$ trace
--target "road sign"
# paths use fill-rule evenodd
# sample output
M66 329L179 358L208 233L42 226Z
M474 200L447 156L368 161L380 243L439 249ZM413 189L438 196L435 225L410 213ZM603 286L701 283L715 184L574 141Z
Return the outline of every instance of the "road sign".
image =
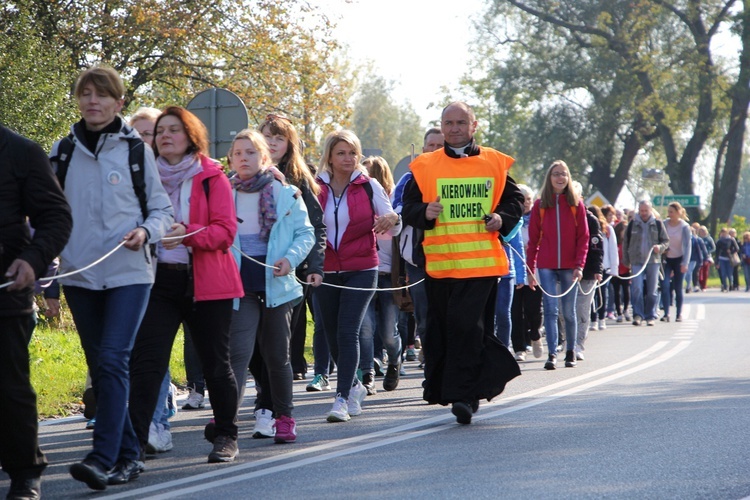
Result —
M186 107L200 119L207 128L209 135L209 153L212 158L221 158L226 156L234 136L240 131L248 127L248 116L246 107L239 96L225 89L211 88L197 94Z
M610 203L602 194L600 191L597 191L589 197L586 201L586 205L595 205L600 208L606 205L609 205Z
M680 194L678 195L668 195L664 196L658 195L653 198L653 206L665 206L672 202L678 202L684 207L700 207L700 195Z

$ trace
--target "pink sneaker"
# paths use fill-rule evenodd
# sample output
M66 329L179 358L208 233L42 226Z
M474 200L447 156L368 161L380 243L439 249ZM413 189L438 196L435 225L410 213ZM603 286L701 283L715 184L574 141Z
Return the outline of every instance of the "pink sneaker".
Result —
M275 426L275 432L274 441L277 443L290 443L296 441L296 424L293 418L282 415L275 420L274 428Z

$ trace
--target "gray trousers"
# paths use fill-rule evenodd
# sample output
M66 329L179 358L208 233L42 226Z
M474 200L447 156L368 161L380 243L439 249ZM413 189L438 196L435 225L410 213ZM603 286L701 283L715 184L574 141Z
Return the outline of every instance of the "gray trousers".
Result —
M587 333L589 328L591 315L591 304L597 291L592 289L596 284L596 280L581 280L577 289L576 309L577 321L577 336L575 349L582 351L585 349L584 345L587 337ZM587 296L582 292L591 292ZM569 345L568 350L573 349Z
M292 413L293 376L290 358L290 347L291 333L290 324L293 306L291 302L272 308L266 308L263 300L256 294L246 294L240 301L239 310L234 310L230 327L230 354L231 364L236 377L240 401L243 399L248 373L248 365L253 355L256 342L266 371L256 382L256 388L273 407L269 404L261 406L272 410L276 416L283 415L291 417Z

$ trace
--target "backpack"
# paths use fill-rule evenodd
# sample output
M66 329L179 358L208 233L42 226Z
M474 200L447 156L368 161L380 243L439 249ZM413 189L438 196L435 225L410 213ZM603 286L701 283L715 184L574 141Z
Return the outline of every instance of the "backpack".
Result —
M127 139L129 147L128 163L134 191L139 204L144 222L148 218L149 210L148 212L145 176L145 148L143 140L138 137L131 137ZM75 145L73 132L62 139L58 145L57 155L49 159L57 165L56 174L60 186L64 191L65 185L65 181ZM156 244L149 244L149 252L152 257L156 257ZM208 199L208 179L205 179L203 187Z
M129 146L129 155L128 162L134 191L138 200L140 206L144 221L148 218L148 211L144 168L145 158L145 149L143 140L137 137L127 138ZM63 190L65 186L65 180L72 155L75 145L73 132L61 140L58 146L57 155L50 160L57 164L56 174L60 185Z

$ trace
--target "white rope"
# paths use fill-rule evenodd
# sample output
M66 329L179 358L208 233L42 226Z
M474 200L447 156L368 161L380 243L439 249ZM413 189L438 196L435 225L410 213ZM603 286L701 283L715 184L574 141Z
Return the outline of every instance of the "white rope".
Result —
M591 287L591 289L587 292L585 292L581 283L582 282L578 282L580 294L587 296L592 294L598 287L598 283L594 283Z
M396 291L410 288L424 281L424 278L416 282L402 287L390 288L362 288L350 287L322 282L321 285L335 288L359 291ZM232 247L240 253L242 257L247 259L263 267L272 269L277 270L281 268L266 264L244 253L240 248L233 244ZM295 278L301 285L310 285L310 283L304 282L295 276Z
M43 282L50 281L62 278L66 278L83 272L99 264L108 258L126 243L126 240L122 240L117 246L97 260L80 269L64 274L44 277L36 281ZM203 227L193 232L182 236L170 237L164 237L160 240L162 241L179 239L188 237L207 229L207 227ZM10 281L10 282L0 285L0 289L7 287L13 284L16 281Z
M56 279L63 278L75 275L85 271L97 265L109 257L127 242L123 240L123 241L110 251L103 256L97 260L82 268L78 270L67 273L64 274L41 278L37 281L51 281ZM11 285L15 281L11 281L11 282L0 285L0 289L4 288Z
M322 282L321 285L327 286L335 288L352 290L359 291L396 291L410 288L425 281L424 278L416 282L402 287L392 288L364 288L348 287L341 285L337 285L329 283ZM302 282L298 278L298 281Z
M580 282L576 280L571 287L562 294L556 295L549 293L537 282L536 286L539 287L542 293L552 298L559 298L563 297L572 291L577 283L582 294L589 295L595 290L607 285L611 280L613 276L609 276L607 279L594 285L589 292L584 292L582 287L580 286ZM511 246L508 247L523 261L529 275L534 276L530 268L525 262L522 255L517 250ZM622 279L627 280L631 280L641 275L646 270L646 264L644 264L639 272L634 275L626 277L619 277ZM652 246L645 260L646 263L648 263L654 251Z
M194 235L202 231L207 229L207 225L206 227L199 228L199 229L191 233L186 234L182 236L162 237L160 241L167 241L181 239Z

